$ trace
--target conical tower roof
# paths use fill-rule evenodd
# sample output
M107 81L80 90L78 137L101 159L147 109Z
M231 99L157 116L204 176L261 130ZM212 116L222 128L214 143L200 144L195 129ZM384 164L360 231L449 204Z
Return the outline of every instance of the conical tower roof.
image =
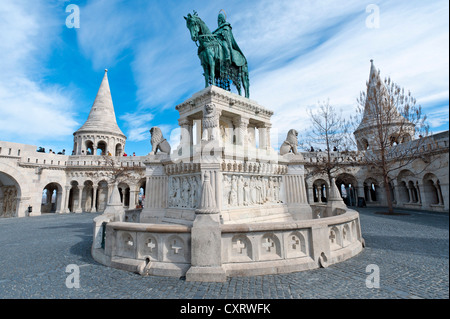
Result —
M391 124L404 121L404 119L392 105L388 102L390 99L389 93L384 82L381 78L379 69L377 70L372 60L370 60L371 66L369 77L369 81L367 83L367 89L365 106L363 116L361 122L358 127L357 131L367 127L376 126L376 117L381 115L379 108L383 108L383 113L389 117L389 123Z
M107 69L105 69L105 73L96 97L87 120L80 129L79 129L73 134L82 133L86 133L93 132L97 133L114 134L125 136L119 127L117 123L113 104L107 74Z

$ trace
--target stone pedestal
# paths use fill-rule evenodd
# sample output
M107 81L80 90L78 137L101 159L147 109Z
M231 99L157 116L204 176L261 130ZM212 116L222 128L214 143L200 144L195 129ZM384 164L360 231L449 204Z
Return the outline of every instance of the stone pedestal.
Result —
M329 197L327 203L326 212L326 216L324 217L329 217L335 215L336 215L336 209L342 209L346 210L347 208L342 198L336 185L336 182L334 178L332 178L330 188Z
M111 219L115 221L123 221L125 212L122 204L120 200L120 195L117 182L116 182L111 189L111 195L110 195L108 203L103 213L103 215L108 215L112 217Z
M222 267L221 256L221 234L219 212L216 205L215 194L211 186L209 173L205 173L204 178L200 208L196 210L196 215L191 232L191 268L186 272L186 281L218 282L222 282L226 281L226 275L225 271Z

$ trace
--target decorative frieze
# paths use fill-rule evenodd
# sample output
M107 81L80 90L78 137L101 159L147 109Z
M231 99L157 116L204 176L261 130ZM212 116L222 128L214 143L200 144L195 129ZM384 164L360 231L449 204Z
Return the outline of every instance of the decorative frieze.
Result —
M270 176L239 174L223 174L223 180L222 184L223 190L223 207L243 207L282 203L281 195L282 180L282 176Z
M194 209L199 207L199 205L201 194L201 190L202 188L200 175L194 175L190 176L171 176L169 179L169 185L168 208L175 208Z

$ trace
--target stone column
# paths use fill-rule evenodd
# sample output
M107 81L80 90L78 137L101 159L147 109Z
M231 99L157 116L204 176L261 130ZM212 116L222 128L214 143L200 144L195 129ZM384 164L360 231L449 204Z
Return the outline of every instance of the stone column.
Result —
M442 195L442 191L440 185L440 183L436 182L435 185L438 196L439 205L443 205L444 203Z
M440 183L441 193L442 194L449 194L449 190L448 183ZM443 200L442 204L444 205L444 210L448 211L449 207L448 195Z
M145 197L143 202L144 208L148 208L149 206L149 201L150 181L150 177L147 176L146 178L146 182Z
M262 125L258 127L259 133L259 149L266 149L267 147L267 129L265 124Z
M271 145L270 135L270 131L272 126L272 124L268 123L265 124L266 130L266 149L270 149Z
M401 201L400 203L400 195L398 189L398 185L396 180L394 180L392 181L394 194L395 200L395 204L396 206L400 205Z
M309 204L313 204L314 202L314 187L308 185L308 202Z
M63 192L61 191L57 191L56 201L55 205L56 205L55 209L56 207L55 213L60 214L61 212L62 202L63 204L62 199L63 201L62 195L63 197Z
M85 155L86 153L86 149L85 140L86 140L85 136L81 136L80 139L81 148L80 149L80 156L83 152L83 150Z
M191 267L186 274L186 281L217 282L226 282L226 275L225 271L222 267L221 255L222 251L221 242L221 234L219 212L217 206L215 193L211 185L210 175L216 175L206 171L204 175L200 208L195 211L196 215L191 232Z
M320 188L317 188L317 185L316 187L317 193L318 203L322 203L323 191L323 185L320 185Z
M248 143L246 138L247 134L247 128L249 123L249 119L241 116L237 120L233 121L233 123L236 127L235 131L236 141L236 145L240 145L244 146Z
M178 121L180 128L180 145L183 146L185 145L188 146L192 145L192 120L191 120L187 118L182 118L178 120Z
M200 120L195 120L196 126L196 143L194 144L199 145L201 143L202 133L202 121Z
M130 207L128 208L133 209L135 209L138 203L137 202L137 197L138 191L134 190L133 189L132 191L130 187L130 203L129 202Z
M409 184L407 188L409 195L409 202L407 203L412 203L413 201L413 194L411 188L410 186L409 188Z
M96 207L97 196L97 192L98 186L94 185L93 186L93 197L92 202L91 213L95 213L97 212Z
M71 186L65 186L65 194L64 203L62 211L62 213L68 213L70 212L68 207L69 203L69 198Z
M82 213L81 203L82 201L82 195L84 187L85 186L77 186L78 192L78 199L77 206L74 210L75 213Z

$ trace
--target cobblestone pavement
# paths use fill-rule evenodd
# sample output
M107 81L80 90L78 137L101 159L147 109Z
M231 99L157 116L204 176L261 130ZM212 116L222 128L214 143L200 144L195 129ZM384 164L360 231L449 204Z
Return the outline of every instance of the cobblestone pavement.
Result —
M141 277L140 275L106 267L95 262L90 254L92 235L92 220L97 214L42 215L36 217L0 219L0 298L63 298L89 299L98 298L119 298L230 299L300 299L339 299L343 298L368 299L405 299L410 298L449 299L449 214L408 211L409 215L389 216L374 213L383 209L365 208L360 210L362 232L367 247L358 255L346 261L326 268L290 274L230 278L224 283L195 283L176 278L154 277ZM80 266L80 288L67 288L65 283L69 274L65 269L70 263ZM366 279L370 272L366 272L366 267L371 264L378 265L380 273L380 288L366 288Z

